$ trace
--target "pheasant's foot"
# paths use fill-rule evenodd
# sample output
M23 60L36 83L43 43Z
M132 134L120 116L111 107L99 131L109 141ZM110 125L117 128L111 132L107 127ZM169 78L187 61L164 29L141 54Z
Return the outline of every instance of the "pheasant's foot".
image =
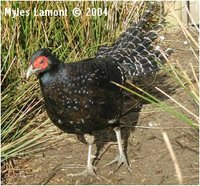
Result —
M132 170L127 160L127 159L124 154L121 154L119 155L113 160L109 163L104 166L104 167L109 166L115 163L117 163L117 167L116 171L124 164L125 164L129 171L130 172L132 172Z
M94 178L95 176L96 178L101 180L101 177L96 174L96 170L97 168L92 165L91 166L87 166L85 170L79 173L72 174L68 174L68 176L76 177L77 176L90 177Z

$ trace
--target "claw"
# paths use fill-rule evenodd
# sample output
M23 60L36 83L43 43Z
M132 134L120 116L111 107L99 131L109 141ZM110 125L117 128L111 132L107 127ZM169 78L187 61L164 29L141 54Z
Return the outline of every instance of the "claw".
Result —
M132 172L132 170L125 155L123 151L122 145L121 132L119 128L115 128L114 130L116 134L117 138L118 146L119 153L116 158L109 163L104 166L105 167L111 165L115 163L117 163L117 167L116 171L123 165L121 164L125 164L128 169L129 172Z
M96 157L92 155L92 144L94 140L92 136L88 135L87 136L86 141L88 141L89 145L88 151L88 155L86 168L83 172L79 173L72 174L68 174L68 176L76 177L77 176L83 176L87 177L89 176L96 177L98 179L102 179L98 176L97 176L96 172L97 168L92 164L92 159L93 159Z
M88 166L90 167L86 167L86 168L83 172L72 174L68 174L68 176L76 177L77 176L85 176L86 177L91 176L95 176L95 177L99 178L101 177L97 176L96 171L96 167L92 166Z
M120 167L124 164L125 164L129 172L132 172L132 170L129 164L128 163L128 162L124 154L120 154L122 155L119 155L113 160L104 166L105 167L109 166L115 163L117 163L117 167L116 171L118 171Z

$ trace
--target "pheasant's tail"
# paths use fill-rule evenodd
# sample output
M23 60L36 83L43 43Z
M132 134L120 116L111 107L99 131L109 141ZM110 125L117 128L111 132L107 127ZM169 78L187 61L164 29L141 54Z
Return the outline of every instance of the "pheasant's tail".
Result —
M152 18L154 10L150 9L145 11L143 15L136 24L135 23L123 33L119 37L110 47L101 47L96 56L97 58L101 58L110 57L114 61L119 64L119 65L123 70L125 74L128 79L136 76L140 76L148 74L157 71L164 62L166 61L164 56L168 57L173 51L173 50L169 48L163 51L163 54L157 45L155 45L154 42L158 37L158 33L161 29L163 27L162 24L158 24L154 30L146 31L145 27L148 21ZM164 18L163 20L160 22L163 22Z

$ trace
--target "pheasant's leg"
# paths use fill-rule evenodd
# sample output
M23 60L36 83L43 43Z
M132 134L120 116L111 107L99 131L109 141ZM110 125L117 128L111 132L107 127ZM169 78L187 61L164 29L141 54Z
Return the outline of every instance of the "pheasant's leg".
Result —
M94 157L92 154L92 144L89 144L88 150L88 154L87 163L86 172L88 172L90 174L96 174L95 169L96 171L96 166L95 168L92 164L92 161Z
M112 164L117 163L117 171L121 166L123 164L125 164L130 172L131 171L132 171L131 167L130 167L127 159L125 154L123 150L122 144L121 131L119 127L115 128L114 129L114 130L116 134L118 146L118 149L119 153L116 158L109 163L104 166L108 166Z
M95 155L95 160L94 158L93 164L96 166L101 158L111 145L115 145L118 143L116 142L108 142L99 153Z
M92 164L92 161L94 157L92 154L92 145L94 141L94 137L90 135L85 135L87 136L84 136L88 144L89 144L88 151L87 163L86 168L83 172L75 174L69 174L69 176L84 176L93 175L97 176L95 170L96 172L96 166L95 168Z

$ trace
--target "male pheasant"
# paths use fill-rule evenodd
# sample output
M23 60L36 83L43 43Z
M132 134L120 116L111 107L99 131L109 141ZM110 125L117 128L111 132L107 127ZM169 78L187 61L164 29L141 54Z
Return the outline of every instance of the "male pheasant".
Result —
M123 99L123 90L119 87L112 83L113 82L123 85L127 80L133 80L138 77L143 77L154 73L160 69L160 65L164 63L165 59L159 50L153 45L153 41L157 38L157 31L153 30L149 31L145 31L144 27L152 15L152 11L145 11L144 14L138 22L134 24L123 33L120 36L110 47L102 47L97 53L95 57L82 60L78 62L70 63L63 63L48 49L40 49L34 53L30 60L30 65L26 73L27 78L36 72L38 76L42 93L44 98L46 110L52 122L59 128L65 132L83 135L89 145L87 165L85 170L82 174L95 174L95 168L91 161L93 157L91 154L92 145L94 141L93 132L109 128L114 129L117 138L119 154L111 163L118 163L118 167L123 163L130 169L127 159L123 151L120 128L120 117L122 113ZM166 56L170 55L172 51L170 48L164 51Z

